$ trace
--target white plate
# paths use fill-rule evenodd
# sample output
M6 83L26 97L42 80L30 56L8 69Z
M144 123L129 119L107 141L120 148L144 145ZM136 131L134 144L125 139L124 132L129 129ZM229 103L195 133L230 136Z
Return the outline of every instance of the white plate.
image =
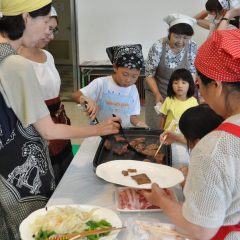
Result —
M61 208L68 206L74 207L78 207L84 210L89 211L94 208L98 208L97 209L94 214L97 218L105 219L106 220L111 223L113 227L122 227L122 223L120 219L116 213L111 210L104 208L96 206L86 205L58 205L54 206L51 206L46 209L50 210L54 209L57 207L63 207ZM32 213L25 219L23 221L20 225L19 229L20 231L20 235L22 240L34 240L33 236L32 238L33 233L31 230L30 226L35 220L37 216L46 214L47 210L43 208ZM117 235L118 235L119 231L113 231L107 236L100 238L102 240L111 240L116 239Z
M185 179L181 171L177 169L164 165L146 162L137 161L133 160L113 160L115 161L110 161L102 164L97 167L96 171L96 175L105 180L106 181L117 184L134 188L150 189L152 183L156 183L162 188L168 188L176 185L180 183ZM138 185L135 180L130 177L133 175L140 174L145 173L151 179L151 183ZM126 170L130 168L134 168L138 171L134 173L129 173L128 177L122 174L122 170Z

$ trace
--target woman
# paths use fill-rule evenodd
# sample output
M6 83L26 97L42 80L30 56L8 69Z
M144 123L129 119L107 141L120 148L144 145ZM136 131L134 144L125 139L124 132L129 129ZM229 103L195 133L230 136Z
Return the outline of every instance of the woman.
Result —
M35 210L44 207L55 187L54 175L49 157L48 149L46 140L57 139L68 139L72 137L81 137L117 133L120 119L116 118L109 119L97 126L91 126L82 128L53 123L48 110L40 94L40 87L36 76L31 64L24 58L17 55L16 50L23 45L27 47L34 47L40 39L44 39L49 32L49 14L51 6L51 0L1 0L0 9L3 15L0 19L0 128L0 217L0 238L5 240L20 239L18 228L22 220Z
M226 12L224 16L221 20L220 24L219 24L217 29L220 30L228 29L228 26L230 19L234 18L238 16L240 16L240 8L239 6L235 8L233 8L231 9Z
M189 168L189 171L184 189L185 200L183 205L167 197L164 190L159 188L155 183L152 187L152 193L145 193L145 197L153 204L162 208L164 212L168 215L173 223L182 228L193 237L197 239L229 240L240 239L240 178L239 174L240 170L240 153L239 149L240 141L240 107L239 103L240 97L240 50L239 46L240 42L240 30L219 30L214 32L210 38L202 45L198 51L195 64L198 74L198 81L201 94L212 109L218 114L225 118L225 121L215 130L203 137L192 150Z
M40 40L37 45L33 48L27 48L23 46L17 49L18 54L28 59L32 64L37 76L38 80L40 84L43 98L48 107L48 109L52 118L55 123L60 123L70 125L70 120L67 116L65 112L64 107L59 96L61 81L59 74L55 66L53 56L47 51L42 49L52 40L54 39L54 35L58 30L58 20L56 11L52 5L50 15L49 26L50 34L46 35L46 38ZM71 142L69 139L65 140L59 140L50 140L48 145L51 162L53 167L56 184L58 184L60 181L71 161L73 157Z
M146 105L145 116L146 124L151 128L155 129L159 129L159 125L160 119L154 109L155 104L159 105L163 102L166 97L167 93L167 88L170 77L173 71L179 68L186 68L194 75L196 71L194 65L194 60L196 55L197 47L196 43L190 40L194 33L193 28L196 20L192 18L185 15L179 14L171 14L164 19L169 26L169 33L168 37L159 40L150 48L147 60L146 61L146 73L145 96L145 107Z
M209 29L209 37L212 33L212 32L216 30L219 24L222 20L228 20L228 23L226 29L234 29L239 28L239 17L237 17L233 19L226 19L224 16L227 10L228 10L235 7L239 4L237 0L208 0L205 5L206 9L195 16L198 25L206 29Z

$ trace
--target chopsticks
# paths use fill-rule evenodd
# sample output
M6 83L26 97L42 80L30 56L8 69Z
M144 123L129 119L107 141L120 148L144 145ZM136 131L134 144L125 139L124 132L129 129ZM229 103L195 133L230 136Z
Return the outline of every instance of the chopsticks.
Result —
M167 135L165 135L162 142L160 144L154 156L155 157L156 157L162 146L165 142L167 138ZM175 120L172 120L170 124L166 130L164 131L169 130L170 132L173 127L175 123Z
M147 224L142 223L140 226L142 227L142 229L153 233L157 233L163 235L172 236L176 237L190 240L194 240L189 235L180 233L175 230L171 229L164 228L160 226L161 227L156 226L152 226Z
M81 237L84 237L97 234L109 232L117 230L122 230L120 229L127 228L125 226L123 227L114 227L101 229L86 231L78 233L61 234L57 234L56 236L52 236L47 239L49 240L73 240L77 239Z
M162 146L165 142L167 137L167 135L165 135L162 142L160 144L155 154L154 155L155 158L156 156L160 150Z

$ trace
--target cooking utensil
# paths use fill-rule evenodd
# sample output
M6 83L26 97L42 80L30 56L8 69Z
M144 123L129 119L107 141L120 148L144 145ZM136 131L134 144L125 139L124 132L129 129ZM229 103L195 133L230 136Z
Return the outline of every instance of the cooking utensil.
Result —
M124 227L120 227L118 228L114 227L101 229L85 231L84 232L76 233L60 234L54 235L49 237L48 240L73 240L77 239L81 237L84 237L97 234L109 232L117 230L122 230L120 229L126 228L125 225Z
M153 162L155 162L154 156L145 156L139 154L135 154L135 152L131 151L129 151L126 153L120 156L114 153L113 150L114 149L119 147L123 147L125 143L120 142L116 142L115 135L110 135L112 136L108 136L108 139L111 143L113 148L110 151L105 148L104 144L104 140L101 140L99 144L93 160L93 166L95 170L98 165L114 160L131 160L129 159L135 160L142 161L147 158L148 159ZM147 146L151 144L154 144L159 143L159 135L163 132L160 130L155 130L139 128L127 128L123 130L125 134L129 140L135 139L140 137L144 137L146 141L143 143ZM162 164L170 166L172 166L171 145L163 145L160 150L165 156L163 161ZM155 154L156 150L152 153ZM158 144L157 148L160 145Z
M92 120L94 124L94 125L99 123L98 119L96 117ZM87 105L88 103L85 99L84 104L85 109L87 109Z
M130 143L127 138L125 134L122 126L120 122L119 123L120 127L119 130L121 134L126 140L127 145L127 149L134 152L139 155L146 157L146 155L136 150ZM111 115L114 117L116 117L116 115L114 114Z
M180 238L186 240L192 240L194 239L189 236L190 235L180 233L173 229L164 228L156 226L154 226L146 224L141 224L142 229L143 229L152 233L154 233L160 235L172 236L178 238Z
M155 154L154 155L155 158L156 156L165 142L167 137L167 135L165 135L163 140L160 144Z
M154 156L155 158L156 156L165 142L167 138L167 135L165 135L162 142L160 144ZM171 130L176 123L175 119L174 121L173 119L170 124L166 130L164 131L168 130L171 131Z

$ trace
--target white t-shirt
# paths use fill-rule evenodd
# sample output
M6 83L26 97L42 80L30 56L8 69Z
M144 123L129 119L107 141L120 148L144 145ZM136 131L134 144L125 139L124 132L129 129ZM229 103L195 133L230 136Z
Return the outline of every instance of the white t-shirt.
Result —
M52 55L47 51L43 50L47 57L47 61L43 63L39 63L34 61L29 60L33 66L34 69L36 73L39 83L40 83L42 95L44 100L47 100L55 98L59 96L61 81L60 76L55 66L54 59Z
M112 77L113 76L106 76L95 79L85 87L79 90L85 95L85 96L90 98L98 103L101 99L103 95L104 91L104 81L108 81L108 91L113 92L117 94L128 96L131 91L133 91L132 97L133 97L132 103L133 102L134 103L132 109L131 115L140 115L140 103L138 91L136 85L134 84L128 87L121 87L116 84ZM130 127L131 125L129 122L128 124L124 124L123 127ZM100 121L103 119L99 119ZM101 109L98 110L101 111ZM110 116L105 116L108 117Z
M203 227L210 228L217 228L223 225L233 225L240 222L240 138L224 131L213 131L200 140L192 151L190 160L189 171L184 189L185 201L183 205L183 216L190 222ZM229 122L240 126L240 114L227 118L224 122ZM224 240L233 240L240 239L240 232L235 232L228 235Z

